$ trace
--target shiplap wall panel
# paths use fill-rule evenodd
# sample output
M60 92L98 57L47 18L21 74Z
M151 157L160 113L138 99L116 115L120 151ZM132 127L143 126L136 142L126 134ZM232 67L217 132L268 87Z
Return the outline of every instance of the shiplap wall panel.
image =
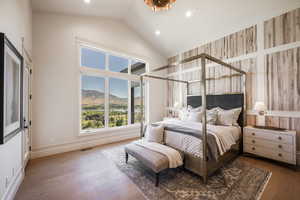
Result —
M232 70L223 66L218 65L216 66L207 67L206 74L207 82L206 80L207 86L207 94L214 94L235 93L239 93L243 92L243 87L242 76L238 76L240 74ZM230 64L239 69L241 69L247 72L246 80L247 84L246 90L248 95L247 96L247 106L249 110L254 107L256 96L256 59L247 59L245 60L239 61L231 63ZM200 69L196 69L198 70L184 72L181 79L189 81L197 80L201 80ZM200 95L201 93L200 82L190 84L190 95ZM185 96L182 96L182 102L185 102ZM186 90L186 88L182 88L182 91Z
M270 116L266 116L265 122L266 120L266 126L269 126L282 128L290 130L296 130L297 132L297 146L299 150L300 144L300 118L296 118L280 117Z
M247 71L247 103L248 109L252 110L256 100L256 92L259 87L265 87L265 102L269 110L282 111L300 111L300 48L297 48L270 54L265 56L265 66L257 66L257 62L256 58L247 59L238 61L231 64L240 69ZM203 45L195 49L182 53L181 57L186 58L203 53L222 59L234 58L252 53L257 52L257 27L256 25ZM285 44L289 44L300 40L300 8L271 19L264 22L264 43L262 44L265 49L276 47ZM235 72L231 71L229 73L226 69L217 66L207 68L207 78L215 78L230 74L230 77L218 80L207 80L207 94L218 94L232 92L232 93L241 92L242 88L241 77L235 76ZM297 145L298 151L300 148L300 118L292 118L269 116L266 119L266 125L285 128L293 130L297 130L298 138ZM182 73L182 78L186 80L200 80L200 70L199 70ZM265 85L263 86L257 83L257 67L265 67ZM195 95L200 95L200 82L191 84L190 94ZM247 125L256 125L256 117L253 115L247 115ZM199 61L191 64L183 65L183 70L199 67ZM169 87L176 90L176 87ZM186 89L182 87L182 92ZM177 60L180 57L176 56ZM179 97L177 96L177 102ZM173 98L173 96L168 97Z
M179 60L179 55L178 55L168 58L168 64L172 64L178 62ZM167 70L167 72L168 74L176 72L179 70L179 65L178 65L174 67L169 67Z
M298 41L300 41L300 8L294 10L279 16L273 18L264 22L264 35L265 41L264 45L265 49L275 47L280 45L287 44Z
M267 104L268 110L287 111L300 111L300 48L295 48L284 51L278 52L271 54L267 55L265 59L266 71L266 93L265 97Z
M219 59L226 59L235 57L252 53L257 51L257 29L256 25L240 31L227 36L209 43L205 44L191 50L182 53L182 59L190 58L190 57L204 53L211 55ZM188 69L199 66L200 60L198 60L182 65L182 70ZM212 62L207 60L207 64ZM171 58L174 60L174 57Z
M195 60L191 62L186 63L181 66L183 70L184 70L196 67L199 65L200 61L200 59L196 59L198 60ZM182 56L182 60L198 55L198 48L194 48L196 49L193 49L189 51L183 53Z
M167 107L174 107L175 102L181 103L180 95L181 95L179 91L182 83L180 83L172 81L168 81L167 84L168 90ZM176 79L180 79L180 76L178 75L176 75L169 78Z

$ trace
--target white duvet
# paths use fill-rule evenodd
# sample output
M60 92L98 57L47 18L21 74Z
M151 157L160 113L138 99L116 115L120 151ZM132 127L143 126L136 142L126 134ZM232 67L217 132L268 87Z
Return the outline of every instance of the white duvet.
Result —
M213 125L207 124L207 132L211 134L215 137L218 148L220 155L222 155L230 149L237 141L240 137L240 133L241 133L240 127L234 126L225 126ZM183 128L193 129L197 130L202 131L202 123L197 122L185 121L174 119L170 119L160 122L160 124L165 124L163 125L171 124L175 124Z

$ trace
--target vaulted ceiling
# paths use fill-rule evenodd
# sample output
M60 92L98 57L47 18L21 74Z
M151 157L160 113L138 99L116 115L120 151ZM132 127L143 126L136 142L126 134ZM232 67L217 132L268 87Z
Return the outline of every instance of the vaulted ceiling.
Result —
M167 57L207 42L221 37L260 22L264 20L281 14L289 10L300 7L300 0L178 0L169 11L154 12L145 5L143 0L92 0L89 5L85 4L82 0L32 0L33 10L36 12L51 12L76 15L99 16L113 18L124 21L150 43L163 55ZM191 11L192 15L189 19L184 16L187 11ZM158 37L154 34L157 29L162 33Z

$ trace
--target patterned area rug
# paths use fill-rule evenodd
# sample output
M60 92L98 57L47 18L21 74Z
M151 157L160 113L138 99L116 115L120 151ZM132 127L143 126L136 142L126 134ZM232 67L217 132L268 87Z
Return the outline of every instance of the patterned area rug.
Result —
M144 167L141 163L131 156L129 156L128 164L125 163L125 155L123 147L116 147L111 149L103 151L104 155L115 162L119 169L127 175L139 188L148 200L173 200L175 199L182 200L255 200L260 199L261 195L271 176L271 173L265 170L253 167L240 159L237 159L225 166L208 179L208 185L203 184L202 179L198 176L185 170L179 169L171 169L163 171L160 176L160 183L159 187L155 187L155 175Z

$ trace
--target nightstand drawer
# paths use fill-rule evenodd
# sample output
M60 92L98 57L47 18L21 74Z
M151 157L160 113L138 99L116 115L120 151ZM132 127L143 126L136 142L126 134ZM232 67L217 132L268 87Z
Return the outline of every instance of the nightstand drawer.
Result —
M288 152L292 153L294 148L293 145L289 144L285 144L280 142L275 142L268 140L266 140L261 138L253 137L244 137L244 143L246 143L250 145L258 146L262 147L269 148L280 151Z
M276 142L278 142L288 144L293 144L293 137L289 135L282 134L273 132L271 133L264 130L252 129L245 129L244 136L244 137L259 138L269 140Z
M277 151L272 149L265 148L253 145L249 145L247 144L245 145L244 146L244 152L252 153L253 154L268 158L292 164L294 164L296 163L295 158L294 158L292 153L285 152L281 151Z

